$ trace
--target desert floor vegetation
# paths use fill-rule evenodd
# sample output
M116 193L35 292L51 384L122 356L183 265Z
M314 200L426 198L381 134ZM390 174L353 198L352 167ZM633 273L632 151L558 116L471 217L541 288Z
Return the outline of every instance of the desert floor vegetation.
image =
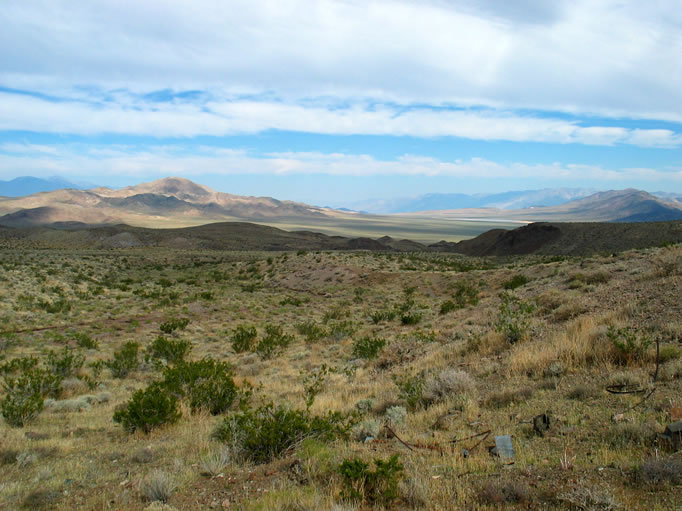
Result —
M342 252L240 252L127 249L97 251L2 249L0 262L0 509L482 509L678 509L682 502L680 438L664 434L667 426L682 419L682 246L667 247L585 257L470 258L440 253ZM510 435L515 456L502 458L494 449L496 436Z

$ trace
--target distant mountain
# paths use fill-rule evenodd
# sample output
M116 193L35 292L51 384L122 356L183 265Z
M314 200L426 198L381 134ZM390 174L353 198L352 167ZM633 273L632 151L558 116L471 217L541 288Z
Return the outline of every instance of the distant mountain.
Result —
M66 188L81 189L88 188L85 186L79 185L57 176L45 179L28 176L18 177L8 181L0 181L0 196L5 197L20 197L42 192L48 192Z
M423 212L414 214L436 218L489 220L500 219L522 222L644 222L682 220L682 203L666 201L646 192L633 189L600 192L556 206L541 206L523 209L509 210L494 208L461 209Z
M678 193L664 192L654 192L651 194L667 202L674 202L682 204L682 192Z
M674 203L666 202L646 192L634 189L616 190L596 193L585 198L569 202L554 209L553 214L564 215L570 214L591 221L599 220L621 222L666 221L682 219L682 207Z
M0 216L0 223L16 227L49 224L55 222L80 222L90 224L111 224L122 223L144 226L172 226L216 222L230 220L265 220L269 218L285 219L290 218L325 218L333 215L334 211L289 201L281 201L267 197L245 197L218 192L183 178L172 177L117 190L102 187L89 190L62 189L15 198L0 198Z
M352 203L347 207L372 213L407 213L427 211L480 208L517 209L546 206L555 206L593 194L596 190L586 189L558 188L560 189L549 189L518 191L490 194L476 194L472 195L455 193L432 193L413 198L408 198L385 200L369 200Z
M478 224L475 234L482 232L484 223L506 224L548 221L555 222L627 222L682 220L682 203L664 200L649 193L633 189L601 192L557 205L540 205L562 200L570 196L584 194L585 190L544 190L490 195L484 199L469 196L434 194L413 205L417 210L424 206L443 207L457 199L459 206L482 203L498 205L494 207L445 209L395 214L390 217L375 217L363 213L347 212L265 197L248 197L219 192L183 178L170 177L116 190L103 187L84 190L70 188L38 193L22 197L0 197L0 224L13 227L38 226L58 223L62 225L107 225L124 224L142 227L171 228L222 222L255 222L307 229L317 229L336 234L340 228L352 233L365 232L362 226L372 222L381 227L381 234L395 234L399 237L408 237L393 228L399 224L413 226L412 232L423 230L426 224L436 222L447 226L457 220ZM509 205L536 203L535 207L506 209Z

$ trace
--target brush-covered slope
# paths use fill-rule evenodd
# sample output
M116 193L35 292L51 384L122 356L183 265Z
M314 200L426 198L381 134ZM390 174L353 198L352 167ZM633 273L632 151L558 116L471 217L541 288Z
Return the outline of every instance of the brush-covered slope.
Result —
M186 228L154 229L129 226L123 224L94 227L75 222L61 222L48 226L14 228L0 225L0 239L12 246L30 246L89 249L116 248L168 248L222 250L264 250L268 251L321 250L424 251L427 246L407 240L398 241L386 236L377 240L362 237L354 238L331 236L309 231L287 231L268 226L242 222L221 222Z
M430 246L432 249L475 256L498 256L532 254L532 253L558 255L582 255L601 252L619 252L624 250L644 248L682 242L682 221L667 222L577 223L534 223L509 231L497 229L489 231L473 239L454 243L441 242Z

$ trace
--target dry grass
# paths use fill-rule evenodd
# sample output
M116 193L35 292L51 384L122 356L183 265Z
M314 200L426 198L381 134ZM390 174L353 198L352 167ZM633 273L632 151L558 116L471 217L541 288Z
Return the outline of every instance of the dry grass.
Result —
M220 508L224 501L243 509L353 509L342 498L338 466L346 458L383 459L397 452L405 468L395 509L495 509L558 508L581 505L601 509L662 509L682 492L668 470L641 462L655 456L656 442L682 392L682 369L675 338L682 329L679 295L682 279L677 269L678 249L657 249L604 258L557 261L525 258L492 263L494 267L461 272L450 268L450 256L355 253L246 253L158 251L67 252L5 252L0 265L3 299L0 303L0 332L0 341L7 359L31 355L42 359L47 351L79 346L72 333L86 332L100 347L83 351L87 360L81 372L98 380L91 389L80 379L67 380L64 393L46 406L35 422L20 430L0 422L0 508L100 509L113 508L141 510L166 498L174 509ZM363 411L352 438L330 442L304 441L282 458L265 465L243 464L210 437L221 417L191 412L184 402L180 422L143 434L128 434L112 421L113 410L161 375L149 361L119 380L105 368L96 378L89 364L107 359L131 339L146 347L159 333L159 324L173 317L188 317L190 325L172 335L192 342L192 359L208 356L233 364L236 383L257 386L254 403L270 402L304 409L302 376L326 363L331 369L309 411L314 414ZM651 384L652 358L617 367L608 327L630 328L664 340L664 361L654 397L634 408L642 396L613 396L603 390L610 383ZM536 304L527 338L512 346L495 329L501 285L517 274L534 275L532 280L515 290L521 300ZM255 325L262 336L266 324L280 325L297 339L272 360L232 351L230 337L237 325ZM423 313L420 324L405 327L398 319L373 323L368 313L401 306L405 287L414 287L414 306ZM424 405L406 413L392 376L424 373ZM309 321L327 327L324 317L351 322L354 334L304 341L294 325ZM440 315L440 306L462 279L478 285L480 303ZM385 338L388 344L375 361L352 360L353 340L367 335ZM488 454L495 435L511 434L516 456L512 466ZM71 303L71 310L51 313L35 305L38 299L53 301L62 295ZM535 435L529 422L540 413L548 413L553 424L545 436ZM492 435L476 446L480 437L451 443L490 429ZM382 430L386 421L411 450ZM634 472L654 487L631 484ZM252 291L243 291L243 283L258 283Z
M550 339L521 344L513 349L509 357L508 366L511 375L525 374L532 376L542 376L551 364L558 362L566 370L576 370L594 366L604 366L610 362L610 346L606 337L606 322L610 319L608 315L600 317L588 316L579 318L568 323L565 327L553 334Z
M155 471L142 481L140 485L140 492L144 500L151 502L159 501L164 503L168 501L177 487L171 475L164 471Z

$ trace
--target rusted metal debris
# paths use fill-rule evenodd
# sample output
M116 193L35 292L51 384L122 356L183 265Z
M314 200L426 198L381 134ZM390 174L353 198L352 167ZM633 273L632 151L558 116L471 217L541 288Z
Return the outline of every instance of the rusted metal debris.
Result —
M680 450L682 447L682 421L678 421L667 426L663 434L660 435L661 438L671 443L672 447L674 451Z
M533 427L535 432L540 436L544 436L547 431L549 431L551 424L550 415L544 413L534 417L533 422Z
M617 385L610 385L606 387L606 391L612 394L638 394L645 393L647 389L642 387L637 384L621 384Z

